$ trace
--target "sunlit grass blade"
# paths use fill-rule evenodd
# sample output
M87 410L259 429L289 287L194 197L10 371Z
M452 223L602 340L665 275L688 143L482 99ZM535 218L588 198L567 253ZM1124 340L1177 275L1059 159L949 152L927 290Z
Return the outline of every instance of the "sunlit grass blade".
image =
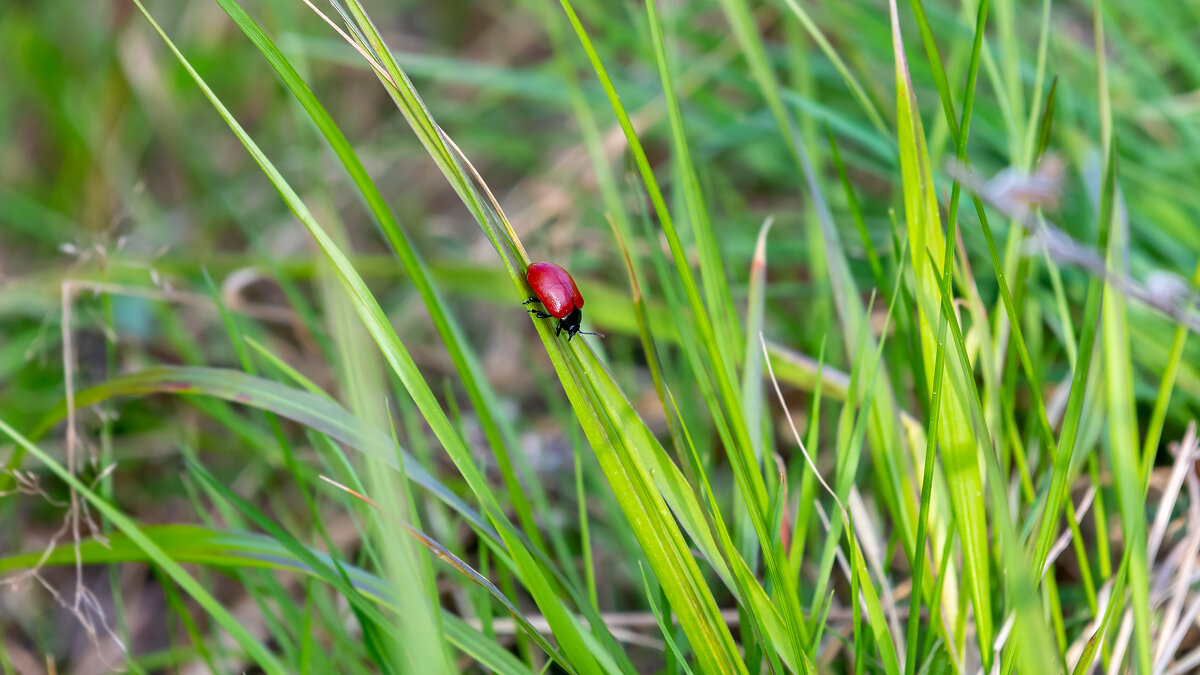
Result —
M918 562L924 558L929 496L933 487L933 451L938 443L945 441L955 443L955 451L944 459L949 479L950 467L963 462L971 431L965 420L965 412L955 396L946 397L944 375L948 322L957 322L957 316L948 309L938 313L935 352L932 356L933 365L929 424L922 482L921 512L918 524ZM986 0L979 4L964 96L961 122L955 119L955 108L943 66L921 0L912 0L911 5L934 76L947 127L953 132L957 159L962 162L965 158L967 138L972 116L976 82L989 4ZM927 185L926 207L925 243L913 242L913 250L925 244L933 257L939 245L944 246L940 265L941 273L935 285L943 307L948 308L952 292L951 282L954 271L954 247L956 242L960 185L956 182L952 185L947 220L947 230L944 240L940 235L936 200L932 196L932 179L919 117L911 107L909 112L901 111L899 119L911 119L916 139L917 169L922 175L918 183ZM916 668L920 641L918 616L910 613L906 665L910 672ZM926 272L915 274L918 281L918 305L928 312L930 274ZM955 367L969 370L970 362L965 355L964 345L960 342L950 356L957 356ZM927 566L917 563L913 583L913 595L918 598ZM975 329L987 335L986 315L973 303L973 316L979 323ZM967 571L973 593L973 602L980 598L980 583L972 577L980 570L969 566ZM893 13L893 38L898 70L902 62L896 17ZM908 192L917 185L905 177L906 207L911 237L913 233L913 212L908 209ZM925 322L922 331L926 368L930 362L929 341L925 332L930 326ZM984 382L994 384L994 376L987 368L992 360L984 357ZM980 512L960 514L986 530L986 522L979 522ZM986 628L990 623L990 618L979 614L987 609L976 604L976 617ZM901 131L900 142L903 169L907 133ZM906 71L903 78L897 73L899 100L902 80L912 82ZM960 397L964 393L952 373L952 386ZM961 478L949 481L952 487L960 486L959 500L962 501ZM968 495L973 486L976 477L970 475L966 481ZM992 452L990 441L981 444L984 453ZM955 340L962 340L956 324L952 332ZM986 643L981 639L985 664L988 660ZM921 268L921 262L914 258L914 270ZM968 407L979 407L979 402L970 400ZM903 106L909 104L907 100L897 104ZM963 523L964 519L956 518L954 522Z
M890 1L896 79L899 139L906 222L920 319L921 342L927 381L941 380L935 376L939 339L934 334L939 316L940 281L926 252L935 260L946 258L952 243L944 239L925 140L904 52L895 0ZM953 385L951 391L943 393L937 418L940 422L939 437L929 439L941 448L951 498L957 518L964 559L964 571L975 613L977 633L985 667L990 665L990 647L993 636L990 585L990 557L988 553L986 512L982 496L982 480L977 456L979 441L968 418L965 392ZM969 370L969 364L952 364L956 371ZM957 351L949 356L957 361ZM984 443L985 453L991 449ZM910 645L909 654L916 655Z
M713 672L745 673L745 665L737 658L731 635L719 614L719 610L676 526L655 479L669 471L651 471L644 460L669 460L624 398L603 371L603 367L590 352L586 352L578 384L606 414L581 421L602 467L610 477L623 477L612 486L622 509L631 521L640 545L660 581L701 663Z
M1139 673L1151 673L1149 581L1146 541L1145 493L1142 488L1142 468L1144 463L1139 457L1138 428L1133 395L1134 383L1131 360L1125 295L1111 283L1107 283L1101 314L1110 451L1125 547L1132 551L1130 563L1130 588L1134 619L1134 637ZM1106 258L1107 269L1112 272L1124 269L1129 236L1127 223L1111 220L1111 236ZM1111 178L1117 174L1115 143L1108 154L1109 170L1105 188L1116 190ZM1115 209L1102 210L1101 217L1113 218ZM1104 198L1115 205L1115 193L1107 193Z
M601 395L595 400L615 418L627 421L613 430L617 434L623 432L630 435L626 440L649 470L649 475L675 515L722 580L752 611L748 614L758 627L761 635L769 636L781 658L792 668L809 665L802 652L794 650L794 642L787 637L778 613L733 544L705 473L701 471L698 475L709 509L706 517L682 473L669 459L653 435L639 421L628 424L637 417L623 394L605 374L599 363L593 360L584 373L593 373L597 376L592 382ZM701 466L694 446L687 437L687 428L680 423L679 428L691 453L692 465ZM669 408L678 412L668 389L666 394ZM659 582L670 592L673 579ZM598 455L603 467L606 456ZM672 605L678 614L677 603L672 599Z
M781 651L782 658L791 668L801 658L786 648L788 644L777 612L733 545L705 473L669 390L662 391L664 407L675 414L669 414L677 449L690 449L690 456L679 458L685 468L698 467L688 473L699 482L709 508L707 514L702 511L690 486L678 467L669 460L652 434L640 424L622 424L623 428L632 434L632 440L657 487L686 531L729 589L735 592L746 607L750 608L749 617L758 627L758 634L768 636ZM596 371L601 377L598 382L605 401L624 401L624 394L600 371ZM640 286L627 258L635 300L635 312L645 311L640 300ZM646 354L654 356L653 338L643 329L643 342L652 347ZM627 251L619 230L615 230L621 249ZM633 412L620 413L621 419L631 419ZM716 531L715 540L710 526ZM807 667L807 660L800 663ZM776 658L769 652L768 658Z
M1146 426L1145 438L1142 450L1142 460L1141 473L1144 481L1148 479L1159 444L1168 407L1182 360L1184 347L1189 331L1188 327L1181 323L1176 329L1171 345L1166 367L1163 371L1154 406ZM1200 287L1200 261L1198 261L1190 281L1190 292L1194 295Z
M1009 496L1005 491L1006 477L994 452L984 451L979 454L984 464L991 507L993 529L995 533L998 567L1004 570L1004 601L1007 618L1004 628L999 632L990 654L986 645L980 645L985 661L989 656L1000 656L1002 661L993 661L993 669L997 664L1006 675L1019 663L1023 672L1043 669L1054 651L1049 629L1045 624L1043 610L1036 593L1036 576L1025 568L1026 549L1018 537L1009 513L1011 508ZM985 439L988 435L980 398L973 379L961 371L952 374L951 384L968 404L973 425ZM957 321L948 321L951 345L958 358L955 365L969 363L964 337ZM954 317L950 296L942 293L940 300L943 317ZM936 274L942 274L930 260Z
M961 126L954 118L954 109L945 75L920 0L913 0L912 4L934 72L947 123L957 137L958 161L965 161L965 145L974 93L974 79L980 55L980 48L988 2L980 3L972 61ZM1021 366L1032 383L1038 378L1017 319L1016 307L1006 282L979 195L972 195L975 208L980 220L1000 289L1002 304L1008 319L1005 330L1010 330ZM1048 448L1056 446L1039 385L1030 387L1037 430L1044 445ZM1049 523L1056 522L1058 506L1055 501L1053 513L1048 512L1040 538L1039 548L1054 537ZM951 228L956 217L959 188L957 181L952 191L950 210ZM1035 579L1041 576L1035 564ZM951 260L948 250L945 258L947 263ZM1058 454L1070 453L1068 447Z

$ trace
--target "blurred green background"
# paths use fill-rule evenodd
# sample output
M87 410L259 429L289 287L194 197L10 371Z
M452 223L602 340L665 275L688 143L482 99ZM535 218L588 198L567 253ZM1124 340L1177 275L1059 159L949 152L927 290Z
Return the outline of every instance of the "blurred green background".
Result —
M24 433L36 427L65 396L63 306L68 292L77 389L155 364L238 367L237 356L212 302L206 272L255 340L325 390L336 389L338 365L328 359L330 337L309 327L330 316L323 264L308 235L140 13L126 0L86 2L5 0L0 12L0 417ZM597 121L626 211L635 219L649 209L608 103L556 6L530 1L368 2L368 9L437 120L479 169L534 259L559 261L578 279L614 373L652 429L667 434L633 321L625 272L564 78L574 77ZM555 503L573 494L572 447L578 441L558 385L492 249L360 57L300 1L256 0L242 4L275 39L350 140L432 272L527 445L523 450ZM818 243L813 205L716 1L660 3L672 44L689 140L737 306L746 303L750 260L761 223L771 217L764 332L775 342L815 358L824 343L831 367L850 372L830 286ZM1200 2L1103 2L1106 61L1121 194L1130 234L1129 275L1137 283L1191 278L1200 245ZM812 154L854 275L864 293L877 286L831 159L827 133L835 135L863 211L867 238L886 258L893 249L893 209L903 219L895 136L894 67L886 6L875 1L801 3L860 82L878 120L854 97L840 73L783 2L750 3L794 117ZM466 400L428 316L359 196L309 120L260 55L215 2L152 1L148 9L327 227L343 228L346 249L446 407ZM106 489L120 508L144 524L196 521L182 453L201 455L209 469L286 522L300 501L276 454L252 450L272 444L269 427L242 410L196 397L151 396L107 402L79 413L88 481L115 461ZM1059 200L1045 218L1081 243L1095 242L1102 129L1091 3L1057 1L1050 6L1047 75L1057 80L1049 147L1066 165ZM1041 121L1025 119L1035 98L1044 102L1051 82L1033 90L1043 4L997 1L988 33L967 154L981 178L1012 166L1028 170L1027 137ZM641 3L581 1L575 3L669 192L674 180L669 131ZM103 672L108 668L78 621L35 579L0 587L0 628L12 664L61 663L60 672ZM60 532L66 487L44 474L39 485L0 497L0 553L40 550ZM1069 380L1068 353L1042 251L1021 244L1011 254L1032 259L1021 306L1031 321L1030 341L1043 382ZM1129 320L1139 416L1149 415L1176 324L1135 301ZM614 610L640 607L641 581L634 558L605 546L604 537L628 540L610 499L601 499L592 534L606 579L600 604ZM153 652L177 643L180 629L160 620L170 605L151 570L126 567L119 586L129 591L129 618L143 626L134 651ZM912 76L938 178L954 150L911 12L901 11ZM956 96L960 96L973 33L974 5L936 0L925 5ZM1200 403L1200 353L1192 340L1185 352L1162 438L1178 440ZM961 208L959 229L986 307L1000 304L975 212ZM901 349L887 359L907 410L924 410ZM1063 291L1078 322L1090 273L1064 261ZM71 603L72 570L54 567L41 575ZM218 587L229 606L254 602L233 583ZM109 590L109 573L99 566L87 567L88 584ZM43 448L65 454L61 425L40 442ZM1010 225L998 216L991 221L998 243L1010 241ZM1029 396L1018 393L1016 414L1024 430ZM789 400L805 411L808 394L790 389ZM285 434L303 444L304 430L288 423ZM643 238L633 254L647 256L654 239ZM652 303L665 302L660 288L643 289ZM609 490L596 474L588 489Z

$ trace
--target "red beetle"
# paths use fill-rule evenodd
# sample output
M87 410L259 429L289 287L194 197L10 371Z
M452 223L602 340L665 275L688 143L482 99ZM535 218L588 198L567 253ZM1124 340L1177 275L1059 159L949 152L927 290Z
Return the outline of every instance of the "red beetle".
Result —
M557 318L556 336L565 330L568 334L568 342L576 333L604 336L599 333L580 331L580 325L584 300L570 274L562 267L550 262L535 262L530 265L525 278L536 295L526 300L525 305L536 302L541 303L546 311L531 308L530 312L540 318Z

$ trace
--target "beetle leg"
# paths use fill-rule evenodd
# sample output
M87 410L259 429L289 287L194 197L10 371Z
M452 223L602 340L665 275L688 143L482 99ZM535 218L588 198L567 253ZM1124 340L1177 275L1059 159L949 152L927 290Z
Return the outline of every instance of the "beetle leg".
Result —
M530 298L521 304L526 305L527 305L531 303L538 302L538 298L536 296L534 297L530 297Z
M530 309L529 312L534 315L538 318L551 318L552 315L541 311L536 309Z

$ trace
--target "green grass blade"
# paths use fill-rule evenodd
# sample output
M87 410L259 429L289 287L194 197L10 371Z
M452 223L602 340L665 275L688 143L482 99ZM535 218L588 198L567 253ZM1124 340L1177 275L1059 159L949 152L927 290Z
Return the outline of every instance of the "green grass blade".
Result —
M742 398L747 427L757 452L761 454L761 444L763 409L763 361L761 348L752 340L747 340L745 355L743 359ZM768 219L760 228L750 268L745 328L747 336L762 334L765 297L767 236L774 220Z
M1101 314L1107 407L1111 457L1125 546L1133 551L1130 563L1130 587L1134 617L1134 637L1139 673L1150 673L1153 655L1151 651L1148 561L1146 557L1147 536L1142 471L1144 462L1139 457L1138 428L1133 396L1134 386L1125 295L1108 281ZM1128 238L1127 225L1114 220L1110 224L1112 234L1106 260L1110 274L1122 274ZM1110 178L1116 175L1116 152L1110 152L1108 156ZM1115 205L1115 194L1109 193L1104 197ZM1113 217L1115 209L1111 209L1101 215ZM1106 188L1116 189L1112 181L1106 181Z
M664 640L672 654L676 657L682 671L688 675L693 675L691 668L687 665L687 661L672 635L674 627L668 624L662 612L654 601L654 595L644 569L641 570L646 597Z
M85 408L119 396L145 395L157 393L192 394L213 397L266 410L304 425L367 453L377 453L383 461L397 462L390 450L381 452L378 448L390 448L390 437L381 429L364 428L360 421L339 404L330 399L237 371L217 368L161 366L122 376L76 393L75 402L77 408ZM498 538L491 526L451 490L439 481L407 453L401 453L408 477L455 510L477 529ZM30 434L33 439L39 438L67 415L64 401L48 414Z
M708 210L685 133L682 113L657 7L658 0L645 0L651 39L666 102L677 169L681 175L683 196L699 256L702 283L708 310L712 320L717 352L725 363L733 363L738 338L736 314L720 253L720 247L714 236ZM755 444L756 455L761 463L761 449Z
M588 352L589 359L583 365L579 383L590 399L605 408L606 415L581 421L602 467L608 476L622 476L623 483L614 483L614 492L667 596L704 668L713 672L745 673L745 666L737 657L731 636L719 613L715 600L704 582L655 482L656 477L667 472L651 470L644 461L666 456L623 396L602 370L601 364ZM616 421L624 421L624 426L616 426Z
M880 136L890 140L892 136L880 112L833 46L816 25L806 10L795 0L784 0L786 5L826 56L832 62L868 118Z
M1183 351L1189 330L1182 322L1176 329L1153 409L1146 427L1146 435L1142 450L1141 475L1148 479L1159 444L1171 395L1175 385L1183 355ZM1198 261L1190 281L1192 296L1200 287L1200 261Z
M904 190L905 214L919 310L921 315L920 332L927 381L933 381L938 342L934 334L939 305L940 285L926 250L934 260L944 258L948 245L943 236L923 129L917 112L901 36L895 0L890 0L895 62L900 153ZM951 498L955 509L964 559L964 569L976 618L977 634L985 667L990 666L990 647L993 636L987 527L977 452L978 442L967 415L967 403L960 389L954 387L940 401L941 437L931 440L941 447ZM969 366L954 364L956 371Z

